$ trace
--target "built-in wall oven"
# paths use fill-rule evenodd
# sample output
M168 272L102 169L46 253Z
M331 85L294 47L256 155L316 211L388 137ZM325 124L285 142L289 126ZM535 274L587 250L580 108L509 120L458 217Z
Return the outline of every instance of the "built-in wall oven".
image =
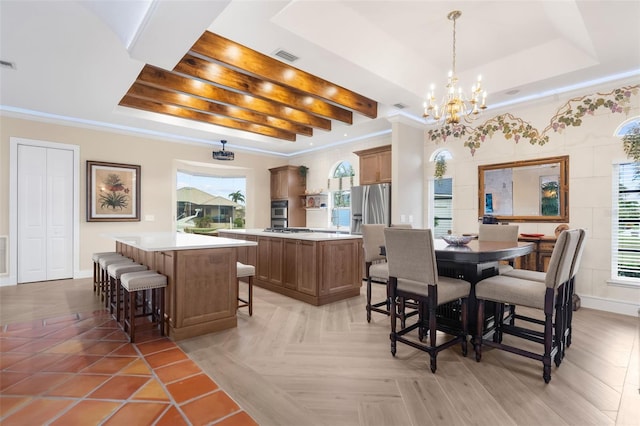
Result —
M277 200L275 201L271 201L271 228L286 228L288 225L288 200Z

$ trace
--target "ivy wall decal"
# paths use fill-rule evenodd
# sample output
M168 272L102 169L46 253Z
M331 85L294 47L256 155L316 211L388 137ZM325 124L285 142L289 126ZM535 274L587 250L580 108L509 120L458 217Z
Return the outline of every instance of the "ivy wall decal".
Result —
M466 138L463 145L468 148L473 155L487 137L492 138L494 134L501 132L507 140L513 139L517 143L522 139L528 140L531 145L543 145L549 141L549 132L561 133L568 127L577 127L581 125L585 116L593 116L598 109L609 109L611 113L623 113L627 116L631 109L631 98L638 95L640 84L618 88L608 93L599 93L573 98L560 107L552 117L548 126L541 132L524 120L509 113L502 114L494 117L475 127L462 124L450 125L448 124L440 128L427 131L427 138L437 143L446 141L447 137L460 138Z

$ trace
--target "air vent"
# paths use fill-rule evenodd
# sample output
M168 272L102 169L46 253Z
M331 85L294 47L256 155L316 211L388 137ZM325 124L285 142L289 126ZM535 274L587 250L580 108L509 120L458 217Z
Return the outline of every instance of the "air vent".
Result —
M234 152L229 151L225 151L225 144L228 142L225 140L221 140L222 146L222 150L218 151L213 151L212 154L213 158L220 161L233 161L234 159Z
M289 62L294 62L300 58L282 49L278 49L278 50L274 52L274 55Z
M407 105L406 105L402 103L397 103L392 105L394 106L394 107L398 109L403 109L407 108Z
M13 70L17 69L15 63L3 60L0 60L0 66L4 68L15 69Z

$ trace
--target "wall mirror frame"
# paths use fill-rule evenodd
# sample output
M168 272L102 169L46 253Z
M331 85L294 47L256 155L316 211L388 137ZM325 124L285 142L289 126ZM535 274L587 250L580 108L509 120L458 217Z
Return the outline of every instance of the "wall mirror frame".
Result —
M478 216L493 215L499 222L569 222L569 156L558 156L554 157L478 166Z

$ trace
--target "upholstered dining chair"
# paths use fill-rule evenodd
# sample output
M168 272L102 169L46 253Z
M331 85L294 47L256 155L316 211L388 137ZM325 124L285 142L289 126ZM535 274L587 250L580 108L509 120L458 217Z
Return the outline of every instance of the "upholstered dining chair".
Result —
M435 373L437 366L437 356L439 352L460 342L464 357L467 353L467 301L471 287L469 282L460 279L438 276L433 238L431 229L405 229L392 227L384 230L385 236L386 253L389 271L389 290L392 301L398 297L415 301L418 305L418 321L397 331L397 313L391 309L391 352L395 357L397 341L429 353L431 371ZM439 305L457 300L461 301L461 317L462 329L457 331L453 338L445 341L438 345L436 337L438 329L436 309ZM428 330L428 344L422 341L424 329ZM418 337L413 339L407 335L416 329Z
M516 242L518 241L518 237L519 225L480 224L479 226L478 241L489 241ZM499 264L499 274L503 274L514 269L512 263L508 264Z
M386 226L383 224L362 224L362 233L365 267L365 275L367 283L366 294L366 306L367 322L371 322L371 311L389 315L391 301L387 289L385 300L372 303L372 283L383 284L386 288L388 280L388 267L385 256L381 254L380 247L385 244L384 230Z
M573 302L573 295L575 291L575 279L578 272L585 245L586 230L578 228L579 234L578 244L572 259L569 280L564 286L564 291L562 295L563 311L562 325L563 331L563 340L561 350L561 358L564 358L565 351L571 344ZM541 282L545 282L547 277L547 273L539 271L517 269L505 273L504 275L510 277ZM514 314L511 319L511 325L514 325L515 319L537 322L529 317L521 315Z
M544 282L501 275L495 276L482 280L476 284L475 290L478 307L477 313L478 323L475 339L476 360L480 362L482 354L482 346L485 345L537 360L543 362L543 379L547 384L551 379L551 361L553 357L556 367L560 365L562 354L562 342L564 338L564 286L568 285L572 266L582 234L580 230L574 229L561 232L556 242ZM541 321L530 318L529 323L542 323L543 331L537 329L505 324L500 308L504 303L543 310L545 320ZM484 339L483 321L486 301L495 302L495 327L492 339ZM532 341L543 345L543 353L535 352L502 342L504 334Z

